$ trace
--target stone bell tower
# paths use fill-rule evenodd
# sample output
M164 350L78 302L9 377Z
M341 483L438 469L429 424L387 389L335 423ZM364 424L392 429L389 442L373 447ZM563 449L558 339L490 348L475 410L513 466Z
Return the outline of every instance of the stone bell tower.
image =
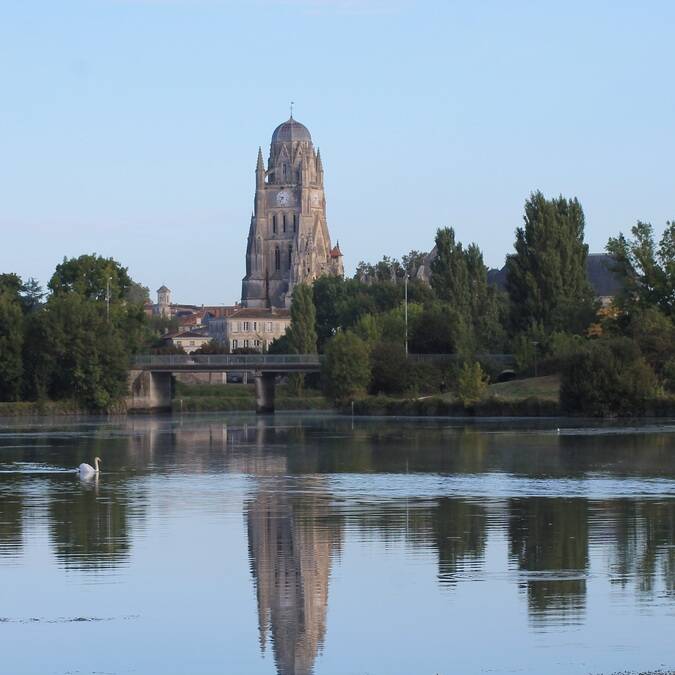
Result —
M313 281L323 274L343 275L343 263L339 245L332 247L327 225L322 162L319 150L315 152L309 130L292 118L277 127L273 133L266 170L261 148L258 153L254 207L248 238L246 257L246 274L242 283L242 305L254 308L289 308L294 284Z

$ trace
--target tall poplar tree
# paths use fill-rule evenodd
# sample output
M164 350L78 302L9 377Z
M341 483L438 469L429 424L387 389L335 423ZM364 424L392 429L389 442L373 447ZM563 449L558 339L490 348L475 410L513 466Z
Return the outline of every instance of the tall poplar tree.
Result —
M317 349L316 314L312 289L308 284L297 284L293 291L291 309L291 322L288 335L291 352L297 354L309 354L316 353Z
M463 341L479 349L500 349L503 331L499 317L499 306L496 288L488 285L486 268L480 248L475 244L470 244L465 250L460 242L455 241L455 234L453 228L442 228L437 231L436 240L436 256L431 263L431 277L430 282L439 300L449 304L454 312L460 315L470 334L466 336Z
M582 207L577 198L569 200L561 196L548 201L540 191L532 194L525 204L524 225L516 229L515 253L507 257L507 288L511 301L511 324L515 332L524 331L534 326L538 326L546 331L561 330L575 332L583 330L593 315L593 291L587 278L586 267L588 247L584 242L585 219Z
M306 284L297 284L293 291L291 309L291 323L287 333L290 352L296 354L311 354L317 352L316 312L314 303L312 287ZM298 395L302 393L306 377L302 374L292 374L289 379L290 388Z

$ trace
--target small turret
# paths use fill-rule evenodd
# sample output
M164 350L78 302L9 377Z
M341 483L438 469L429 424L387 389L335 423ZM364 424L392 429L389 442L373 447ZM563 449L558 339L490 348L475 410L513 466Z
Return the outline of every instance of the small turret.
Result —
M317 182L323 185L323 168L320 151L318 148L316 158L316 164Z
M265 181L265 170L262 149L259 147L256 170L256 178L257 186L263 186Z

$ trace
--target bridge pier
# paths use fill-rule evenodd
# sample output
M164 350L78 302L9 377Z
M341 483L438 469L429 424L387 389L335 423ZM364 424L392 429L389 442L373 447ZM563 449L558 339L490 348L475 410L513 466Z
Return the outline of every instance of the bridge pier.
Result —
M275 373L267 372L255 372L255 379L256 405L256 413L261 414L270 413L274 413L275 387Z
M129 375L129 395L127 399L127 412L147 412L170 411L172 400L172 372L137 370L130 370Z

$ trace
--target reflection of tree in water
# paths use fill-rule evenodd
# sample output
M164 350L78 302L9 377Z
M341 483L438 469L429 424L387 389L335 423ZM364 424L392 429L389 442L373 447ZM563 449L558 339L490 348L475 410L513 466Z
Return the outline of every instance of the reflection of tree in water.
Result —
M610 569L614 583L625 587L634 579L638 592L651 595L656 591L658 576L662 575L665 592L671 596L675 595L675 510L675 500L656 500L638 501L623 499L602 503L602 508L594 522L593 536L604 543L613 542Z
M460 575L467 572L470 568L476 568L482 565L485 553L487 516L485 507L480 504L462 499L441 498L432 512L433 531L439 559L439 578L442 583L456 583Z
M399 499L386 504L379 504L376 509L357 509L348 515L350 529L358 528L363 534L363 539L370 540L374 532L388 545L403 540L413 549L436 550L438 557L438 577L441 584L454 585L483 565L487 540L488 511L483 503L462 498L443 497L431 500L413 500Z
M19 487L14 481L1 481L0 486L0 556L12 556L20 553L23 545L23 511L24 505L22 496L18 493Z
M323 642L326 629L326 617L329 579L333 557L340 549L342 537L342 525L328 495L322 492L322 479L299 478L293 481L283 478L271 478L262 483L254 499L247 504L247 517L250 562L256 588L261 646L264 651L270 634L278 675L307 675L313 672L314 662Z
M510 554L517 562L519 570L527 573L524 585L527 590L529 608L533 618L566 622L581 620L586 601L586 584L585 577L589 562L588 549L588 502L584 499L527 497L509 500L509 526Z
M97 482L92 481L91 484L84 484L75 492L70 491L62 493L55 491L50 495L49 510L49 520L50 532L57 558L67 566L93 569L111 567L119 564L125 560L130 551L128 515L129 500L127 495L119 485L107 485L105 489L100 488Z

